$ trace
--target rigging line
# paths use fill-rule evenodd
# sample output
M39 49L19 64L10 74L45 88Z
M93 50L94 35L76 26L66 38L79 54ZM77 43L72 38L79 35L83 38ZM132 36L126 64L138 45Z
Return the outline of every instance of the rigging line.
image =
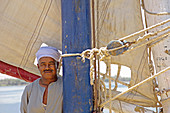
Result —
M117 95L111 99L106 101L100 105L102 107L106 104L116 99L126 93L141 85L144 84L144 83L149 81L156 77L169 70L170 70L170 66L164 69L152 76L146 79L131 87L127 90Z
M157 41L150 44L149 48L150 48L165 40L165 39L169 37L167 36L166 36L161 39ZM160 48L160 47L159 46L159 48Z
M133 50L148 44L163 38L168 36L170 33L170 32L167 32L159 36L154 39L147 41L147 42L137 46L126 51L121 54L123 54L127 52L129 52Z
M111 79L111 57L109 57L107 61L108 68L109 76ZM113 98L112 97L112 96L111 93L112 95L111 86L111 80L110 78L109 80L109 99ZM112 102L110 102L109 105L109 113L111 113Z
M105 11L107 7L106 8L107 4L107 0L106 1L106 2L103 6L103 10L102 8L100 19L99 16L99 0L97 0L97 24L99 27L99 21L100 21L102 17L105 17L101 15L104 15L104 11Z
M26 81L21 75L19 69L18 68L20 67L17 67L17 71L19 75L22 80Z
M146 19L146 10L143 15L142 15L144 20L143 20L145 22L143 25L144 25L145 28L147 28L148 27L148 24L147 24L147 19ZM151 65L153 66L153 64L150 63L153 61L151 60L151 47L149 47L150 46L150 44L148 44L149 53L148 53L149 54L149 59L148 59L149 63ZM159 102L155 92L155 84L153 83L155 79L155 83L156 83L156 79L155 78L153 79L152 84L154 88L153 90L154 91L154 96L155 96L156 100L159 104L160 105L160 102ZM140 3L142 3L143 5L141 6L141 9L143 8L143 10L145 10L145 6L144 6L144 0L140 1ZM154 75L155 73L154 73L154 68L152 68L153 69L151 75ZM145 31L145 34L147 34L148 33L148 31ZM151 40L148 38L148 40ZM144 7L142 7L142 6L144 6ZM150 67L149 67L150 70Z
M121 111L121 113L124 113L122 108L123 108L120 100L118 100L119 102L120 107Z
M98 82L97 77L96 66L96 62L97 58L96 57L96 53L94 53L94 59L93 64L94 62L93 66L94 64L94 74L95 78L94 76L95 79L94 83L95 81L94 85L95 83L94 92L94 97L95 101L94 99L95 103L95 110L98 111L98 96L97 98L98 93L97 86L98 88L97 80ZM94 0L92 0L92 22L93 26L92 24L93 38L92 36L93 44L93 48L97 47L96 46L96 42L95 29L95 18L94 14L95 16L94 4Z
M97 57L98 65L97 63L98 67L98 73L97 71L98 77L98 94L99 94L98 98L99 102L98 100L98 105L102 103L101 100L101 96L100 95L102 91L101 90L100 86L101 82L99 81L101 81L100 74L100 60L98 59L100 59L98 55ZM96 41L97 39L96 46L98 49L99 47L99 41L98 37L99 39L97 31L95 29L96 37ZM99 0L96 0L97 4L97 13L96 11L97 18L96 16L97 20L99 16L99 10L98 6L99 4ZM97 23L96 27L98 30L99 25L98 22L99 24L98 20ZM101 110L100 106L98 106L99 110L100 113L101 111ZM94 28L95 28L95 27L94 26Z
M23 56L21 61L19 65L20 67L23 61L26 56L26 54L27 52L32 39L33 39L33 37L35 33L39 23L42 15L45 9L45 7L47 3L48 0L46 0L45 4L44 5L43 9L39 17L36 25L33 33L26 47L26 49Z
M106 46L108 44L100 40L98 40L99 34L98 36L99 23L99 22L103 16L101 15L99 19L99 0L95 1L97 2L97 14L96 12L97 15L97 19L96 17L97 21L97 23L96 21L97 25L95 31L95 32L97 36L96 40L97 38L97 48L99 48L99 42ZM106 6L107 3L106 3L103 5L104 7L101 13L102 15L103 13L107 7L106 8L107 4ZM107 1L106 0L106 2L107 2Z
M99 30L98 28L97 31L98 35L99 35L101 31L104 24L104 20L106 17L106 15L107 13L104 13L105 10L107 12L108 8L108 7L110 4L111 0L108 0L108 1L103 10L103 13L100 17L99 20L96 21L99 22L101 18L102 17L103 17L103 19L101 23ZM102 15L103 15L104 16L102 16Z
M96 39L95 32L96 34L95 29L95 15L94 4L94 0L92 0L92 25L93 37L92 36L93 43L93 48L97 47L96 46Z
M150 46L149 48L150 44L148 44L148 58L149 66L149 70L151 74L151 76L154 75L154 71L153 60L150 58L153 57L151 53L152 51ZM155 77L152 81L152 84L154 96L156 99L157 103L159 103L159 106L161 104L158 99L156 92L156 83L157 85ZM156 109L157 111L157 106ZM148 40L149 40L149 39L148 38ZM151 71L151 69L152 69L152 70Z
M103 27L105 18L106 18L107 13L105 13L108 11L108 7L110 4L111 0L109 0L106 5L105 9L103 10L103 17L102 15L100 16L104 18L100 20L102 21L99 29L99 27L98 26L97 33L98 31L98 35L99 35ZM98 23L100 22L98 21L97 21ZM105 10L106 12L104 13Z
M159 23L149 27L145 29L143 29L139 31L124 37L118 40L126 40L141 33L149 30L154 28L165 24L169 22L170 22L170 19L168 19Z
M98 95L99 93L98 101L99 99L98 104L100 104L100 91L101 93L100 88L100 71L99 73L100 69L100 64L99 57L97 57L98 65L97 63L98 69L98 73L97 71L98 77ZM100 106L99 107L99 111L101 111Z
M144 37L140 37L137 39L136 40L135 44L137 44L143 41L144 40L149 39L149 38L157 35L162 32L167 30L170 29L170 26L168 26L160 30L156 31L153 33L148 33L144 35L142 36Z
M121 81L118 81L119 83L125 86L129 87L129 84L127 84ZM135 91L142 95L143 96L145 96L147 98L153 100L149 97L148 97L145 95L139 92L135 89L133 90ZM112 80L115 81L115 79L111 77L111 78L108 77L110 76L106 75L106 77ZM103 76L105 74L101 73L99 73ZM127 96L126 98L128 98ZM129 95L130 95L130 94L129 93Z
M129 84L123 82L119 80L117 80L117 82L127 87L129 87ZM112 80L115 81L115 79L113 77L109 78L109 76L104 74L100 72L101 76L106 76L106 78L108 78Z
M97 24L99 27L99 21L102 20L102 17L106 18L102 15L106 14L104 13L108 6L108 2L107 1L109 0L106 0L105 4L103 6L103 10L102 8L100 19L99 16L99 2L98 1L100 0L97 0ZM97 28L97 30L98 30L98 29Z
M118 68L117 75L115 81L115 86L113 90L116 91L118 86L117 82L119 78L121 69L121 65L119 63Z
M99 0L95 1L97 2L97 14L96 12L97 17L97 21L96 30L97 28L98 30L99 24L98 20L99 16L99 6L98 8L99 4ZM96 31L96 34L97 38L96 36L97 41L97 45L96 43L98 49L99 47L99 36L97 30ZM98 58L98 60L99 60L99 59Z
M147 14L156 15L170 15L170 12L152 12L146 9L144 4L144 0L141 0L141 6L145 12L149 13Z
M104 96L104 100L106 100L107 91L106 86L103 80L100 80L100 85L102 93L102 96ZM103 88L102 90L102 86L103 84ZM103 103L103 100L102 101Z
M75 53L77 54L62 54L61 57L66 57L77 56L81 56L81 54L79 53Z
M140 72L141 74L140 75L142 75L143 72L144 71L144 67L148 57L148 55L145 57L145 59L141 59L139 67L138 67L138 71L139 71L140 68L140 66L142 70L141 70L141 72ZM153 99L145 95L145 94L142 93L142 92L140 92L138 90L139 87L138 87L134 90L135 91L134 94L138 93L152 100ZM144 54L147 52L146 50L147 46L145 47L144 52L142 58L144 57ZM144 65L143 66L141 64L143 61L144 60ZM136 84L137 78L136 77L135 84ZM134 95L132 96L132 99L134 98ZM141 77L140 80L142 80L142 76ZM149 85L151 85L149 84ZM142 66L142 67L141 66ZM138 72L137 72L138 73Z
M141 60L139 64L139 66L137 70L137 76L138 75L135 80L134 82L136 82L133 84L136 84L137 80L139 75L140 75L142 74L138 74L139 72L139 70L143 61L143 60L146 61L146 60L143 59L144 55L146 51L146 47L147 48L146 46L143 52L143 54ZM137 92L141 94L141 92L139 92L136 90L140 87L136 87L138 88L134 89L135 92L133 93L132 91L130 91L134 94L138 93ZM130 92L128 96L127 94L126 100L130 95ZM133 100L134 96L134 95L131 97ZM144 64L143 66L142 70L144 67ZM142 73L143 70L140 72ZM145 95L142 94L144 97ZM150 97L145 96L148 98ZM146 57L145 56L145 58L146 58ZM142 77L143 76L141 76L141 77Z
M29 58L32 51L33 47L35 44L35 43L39 37L40 33L46 19L48 13L51 7L53 0L51 0L51 1L46 13L41 25L37 36L31 47L30 51L26 60L24 67L25 67L26 63L27 65L28 59Z
M110 51L110 50L106 50L105 48L99 48L101 49L92 48L94 49L89 50L91 49L88 49L84 51L80 54L63 54L62 57L77 56L81 55L80 56L84 59L82 59L84 62L85 58L91 59L93 56L92 54L94 53L98 53L100 55L106 54L106 57L108 57L106 52L109 51ZM162 39L170 34L170 32L164 32L166 33L162 34L157 37L142 44L134 47L128 50L123 52L122 54L126 54L124 53L129 52L133 50L148 44L158 40ZM112 51L116 50L120 48L127 47L127 45L123 45L123 46L113 49L111 49L111 52Z
M143 41L144 40L154 36L161 32L165 31L170 28L169 26L167 27L166 27L154 33L150 33L143 36L144 37L139 37L136 41L130 42L133 44L137 44ZM128 47L132 44L126 45L125 43L125 45L112 49L106 50L109 51L115 51L119 49L121 49L125 47Z

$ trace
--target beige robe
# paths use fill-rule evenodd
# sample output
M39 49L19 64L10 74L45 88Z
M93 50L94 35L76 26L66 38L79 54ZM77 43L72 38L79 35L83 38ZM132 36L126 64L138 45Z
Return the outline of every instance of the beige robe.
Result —
M21 109L21 113L62 113L62 109L63 93L63 85L62 78L60 77L57 78L59 79L55 82L50 83L50 85L48 87L48 92L47 103L46 107L44 106L42 102L43 102L43 96L45 89L45 88L40 86L39 83L39 81L40 79L35 80L34 82L26 86L22 96L20 111Z

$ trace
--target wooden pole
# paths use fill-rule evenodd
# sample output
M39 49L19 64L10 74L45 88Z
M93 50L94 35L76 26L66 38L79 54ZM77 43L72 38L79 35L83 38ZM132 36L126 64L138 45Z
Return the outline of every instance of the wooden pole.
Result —
M77 56L73 56L71 57L64 57L63 60L63 112L66 113L91 113L93 110L93 100L92 102L93 94L92 87L90 84L90 79L89 75L90 69L89 60L86 59L85 63L81 62L81 57ZM62 48L62 52L63 54L76 53L80 53L85 50L87 49L91 49L91 33L90 12L90 0L62 0Z

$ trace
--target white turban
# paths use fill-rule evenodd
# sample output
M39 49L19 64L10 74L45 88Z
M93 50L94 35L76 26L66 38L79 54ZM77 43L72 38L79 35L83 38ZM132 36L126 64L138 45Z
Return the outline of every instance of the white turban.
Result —
M53 47L48 46L46 47L42 47L38 50L36 54L37 60L38 62L40 58L45 57L50 57L54 59L55 61L59 62L60 60L61 55L57 49Z

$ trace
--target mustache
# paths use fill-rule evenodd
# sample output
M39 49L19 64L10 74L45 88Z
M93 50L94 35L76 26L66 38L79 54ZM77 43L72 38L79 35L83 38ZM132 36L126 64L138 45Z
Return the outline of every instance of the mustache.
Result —
M52 72L54 70L49 69L47 70L42 71L44 72Z

